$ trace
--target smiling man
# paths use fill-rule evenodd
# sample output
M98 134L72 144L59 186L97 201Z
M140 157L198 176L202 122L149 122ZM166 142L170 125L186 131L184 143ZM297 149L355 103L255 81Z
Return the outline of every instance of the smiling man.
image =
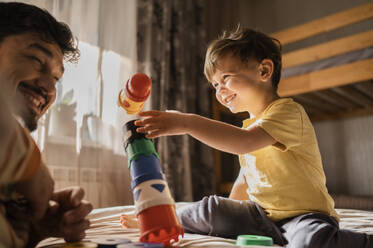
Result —
M55 100L56 92L55 85L61 77L63 73L63 55L61 50L57 44L49 43L41 40L36 33L24 33L5 37L0 44L1 59L0 57L0 73L6 77L2 80L12 83L13 89L17 100L17 104L15 109L24 121L27 128L31 131L36 129L38 120L45 112Z
M79 52L76 47L75 43L70 30L66 24L57 22L49 13L36 7L20 3L1 3L0 32L0 70L2 81L12 84L12 87L17 96L17 111L24 120L27 127L32 131L36 128L38 119L43 115L53 102L56 94L55 87L56 84L64 72L63 63L64 58L68 61L76 61L79 56Z
M66 24L59 22L46 11L32 5L10 2L12 3L0 3L0 112L0 247L33 247L40 241L48 237L61 237L68 241L74 241L81 240L85 235L85 231L89 226L89 221L85 218L92 209L92 205L88 202L83 200L84 192L80 187L74 187L54 192L54 183L47 168L42 162L40 152L29 133L37 128L38 119L44 114L54 101L56 97L56 84L64 73L63 61L74 62L80 57L75 41L69 28Z

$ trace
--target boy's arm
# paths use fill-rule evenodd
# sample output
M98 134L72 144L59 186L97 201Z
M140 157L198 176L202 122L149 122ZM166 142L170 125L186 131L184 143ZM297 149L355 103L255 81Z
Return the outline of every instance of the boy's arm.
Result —
M165 112L159 111L148 111L140 113L140 116L148 117L147 119L140 121L136 121L135 124L142 127L137 129L138 132L147 133L146 137L150 138L154 138L162 136L188 134L202 142L216 149L233 154L245 154L276 143L276 140L259 127L255 127L248 129L242 129L238 127L218 121L210 119L194 114L187 114L174 111Z
M229 197L230 199L239 200L250 200L246 191L248 187L248 186L245 179L243 175L243 167L242 169L241 167L240 172L236 180L235 181L230 194Z

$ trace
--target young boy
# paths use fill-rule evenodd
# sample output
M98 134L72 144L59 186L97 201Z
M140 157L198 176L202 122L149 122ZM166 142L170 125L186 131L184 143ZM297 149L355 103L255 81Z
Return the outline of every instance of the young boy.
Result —
M178 210L179 219L187 231L233 238L240 234L254 234L271 236L277 244L292 247L373 247L373 241L368 235L338 229L338 216L334 209L334 202L327 191L320 153L313 127L303 107L289 98L281 98L276 94L281 74L281 47L280 42L258 31L246 29L227 34L212 42L207 51L205 65L205 75L215 89L217 100L233 113L246 111L250 113L251 118L244 121L241 128L193 114L174 112L149 111L140 113L146 119L137 121L138 131L145 133L148 138L154 138L162 136L188 134L206 144L222 151L239 155L241 170L228 199L216 196L205 197L200 201Z

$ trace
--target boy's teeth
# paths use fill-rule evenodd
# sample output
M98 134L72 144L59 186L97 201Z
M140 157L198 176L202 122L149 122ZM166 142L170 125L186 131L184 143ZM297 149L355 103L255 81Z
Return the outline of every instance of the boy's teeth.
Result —
M234 97L234 95L227 97L225 100L226 103L229 103Z

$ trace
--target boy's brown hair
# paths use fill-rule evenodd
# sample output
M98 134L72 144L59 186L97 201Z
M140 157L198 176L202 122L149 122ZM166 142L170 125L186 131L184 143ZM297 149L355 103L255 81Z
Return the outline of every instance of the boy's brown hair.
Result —
M281 44L278 40L258 31L251 29L243 29L239 26L234 32L224 32L222 36L211 42L207 50L204 68L205 77L210 81L212 81L212 75L214 74L219 59L228 54L230 54L240 59L242 63L246 64L250 59L254 59L259 63L264 59L268 59L272 60L274 67L272 78L272 84L275 91L277 91L279 81L280 81L282 65Z

